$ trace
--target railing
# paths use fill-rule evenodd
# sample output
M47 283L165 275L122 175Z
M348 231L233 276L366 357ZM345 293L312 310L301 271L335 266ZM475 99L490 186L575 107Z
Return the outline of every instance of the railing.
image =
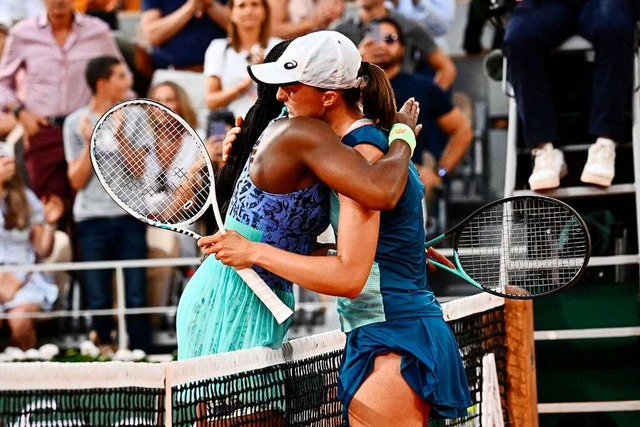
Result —
M190 258L162 258L130 260L84 262L49 263L14 265L0 265L0 272L18 272L25 271L29 272L44 271L48 272L61 271L73 271L106 269L115 270L115 283L116 295L115 308L111 309L89 310L58 310L43 312L15 314L0 313L0 320L19 317L28 318L76 317L84 315L116 315L118 320L118 348L127 348L126 319L126 314L144 314L167 313L177 310L175 306L161 306L137 308L127 308L125 302L125 290L124 269L130 268L173 267L200 265L200 258Z
M125 287L124 270L128 268L177 267L199 265L202 258L194 257L179 257L177 258L159 258L132 260L100 261L90 262L58 262L35 264L11 265L0 265L0 272L40 271L53 272L60 271L67 272L74 271L108 269L115 270L115 288L116 294L115 307L110 309L82 309L60 310L14 314L0 313L0 321L9 318L27 318L46 319L67 317L72 318L90 315L116 315L118 323L118 348L128 348L126 321L126 315L145 314L175 314L177 309L176 305L166 306L154 306L135 308L127 308L125 300ZM334 301L332 297L326 301L314 302L296 302L296 310L315 310L322 308L329 310L333 309Z

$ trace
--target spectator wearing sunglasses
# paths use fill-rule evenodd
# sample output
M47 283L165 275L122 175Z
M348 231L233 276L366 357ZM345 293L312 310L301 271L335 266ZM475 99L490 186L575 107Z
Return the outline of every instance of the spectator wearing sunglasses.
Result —
M452 60L435 42L431 34L418 22L404 17L395 10L386 8L384 0L359 0L357 14L353 16L347 16L336 23L333 29L344 34L360 48L360 44L376 41L378 32L376 28L375 20L383 18L390 18L397 22L403 30L405 45L402 69L407 72L419 72L432 77L434 82L443 90L448 90L456 79L456 69Z
M396 103L399 105L413 96L420 104L420 111L418 122L424 126L417 139L417 146L412 159L420 172L420 177L428 193L435 188L442 186L444 180L463 158L473 138L470 120L450 101L449 95L428 78L418 73L408 73L402 70L403 60L406 51L404 35L398 22L391 18L387 17L372 21L378 28L378 40L366 39L358 47L363 60L377 65L383 69L390 81L396 97ZM433 167L428 167L434 157L437 161Z

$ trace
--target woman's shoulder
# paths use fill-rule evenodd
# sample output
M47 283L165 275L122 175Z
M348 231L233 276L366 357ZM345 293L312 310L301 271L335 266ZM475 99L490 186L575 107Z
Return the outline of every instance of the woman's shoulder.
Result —
M354 147L360 144L371 144L385 152L388 147L387 135L381 128L373 124L366 124L351 131L342 138L343 143L348 145Z
M229 45L229 42L227 38L218 38L212 40L209 45L206 53L209 54L215 53L220 54L224 52Z

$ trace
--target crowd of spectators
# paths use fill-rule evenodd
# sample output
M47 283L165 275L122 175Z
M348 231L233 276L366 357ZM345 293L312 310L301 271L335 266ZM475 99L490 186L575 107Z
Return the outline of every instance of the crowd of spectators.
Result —
M220 136L234 124L234 116L243 116L255 99L255 86L246 72L247 65L261 62L270 48L280 40L328 28L344 33L358 45L365 60L381 65L395 84L398 106L411 96L419 98L423 106L422 122L431 122L446 135L437 142L424 134L414 159L420 165L427 151L437 158L431 170L424 170L425 183L431 185L454 169L471 139L469 121L452 105L450 89L456 77L455 65L439 43L453 20L455 1L361 0L349 3L342 0L4 0L0 6L0 141L19 128L23 134L15 150L16 174L23 178L34 206L30 225L37 226L42 220L42 201L60 200L60 218L56 220L58 231L68 234L76 261L88 261L147 258L157 241L179 237L148 237L152 232L122 213L109 199L92 173L88 146L93 125L110 106L124 99L137 96L155 98L181 114L205 138L216 167L220 167ZM86 308L103 309L113 306L111 271L87 271L80 275ZM127 308L146 306L149 281L141 269L126 269ZM95 316L91 325L97 343L111 346L114 336L111 316ZM145 320L129 320L130 347L149 349ZM139 15L136 36L123 39L118 18L123 11ZM198 256L192 241L177 243L179 256ZM7 252L5 241L0 242L0 254ZM38 262L42 257L33 257L20 262ZM30 337L22 347L34 345ZM162 72L161 82L153 79Z

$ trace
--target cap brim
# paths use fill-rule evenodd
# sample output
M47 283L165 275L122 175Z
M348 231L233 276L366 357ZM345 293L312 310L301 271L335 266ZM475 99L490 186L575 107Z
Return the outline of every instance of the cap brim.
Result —
M269 62L271 63L266 63L251 65L247 67L250 77L258 83L267 85L280 86L298 83L289 73L283 72L279 65L275 62Z

